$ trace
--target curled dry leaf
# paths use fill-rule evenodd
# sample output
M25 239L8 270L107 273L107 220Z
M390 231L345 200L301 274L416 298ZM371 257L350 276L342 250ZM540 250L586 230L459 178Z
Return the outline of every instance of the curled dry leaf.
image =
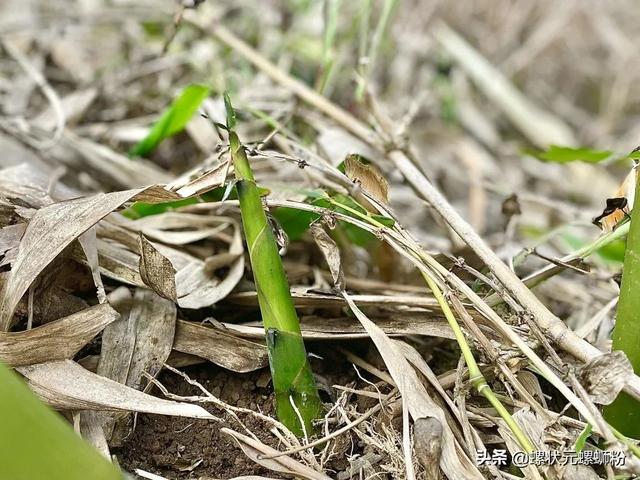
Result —
M117 244L98 239L98 250L100 270L103 275L128 285L140 287L147 287L140 276L139 267L139 256L135 253ZM74 259L79 260L78 257L74 250Z
M189 308L193 309L211 306L227 296L239 282L244 272L244 259L241 233L238 225L234 225L234 233L229 248L229 253L238 257L232 262L226 275L221 281L207 273L204 261L191 257L189 263L181 268L177 268L176 280L178 291L178 305L182 308ZM172 256L169 251L168 258L176 265L175 261L176 255Z
M176 195L158 186L83 197L52 204L38 210L30 221L23 237L5 289L0 310L0 330L5 331L11 326L13 314L17 304L29 287L46 266L73 241L103 218L126 202L131 200L152 201L161 201L173 199Z
M110 217L110 223L104 221L99 235L114 240L132 250L137 250L137 235L130 231L143 232L145 236L160 241L153 245L159 253L168 259L176 270L175 279L178 305L182 308L197 309L211 306L227 296L239 282L244 272L244 252L240 227L235 219L228 217L216 217L175 212L169 212L144 218L134 222L127 221L116 216ZM205 239L211 237L229 243L228 255L233 258L222 280L214 274L202 259L169 245L180 245ZM128 283L136 285L137 262L132 265L131 254L125 254L123 250L115 251L106 244L104 252L99 244L101 255L109 256L107 249L119 258L105 258L104 265L101 258L101 264L105 269L105 274L118 279L130 278ZM233 228L232 236L223 230ZM113 270L106 271L106 264L112 265ZM125 228L116 225L111 222L117 222ZM182 231L168 231L171 229L179 229ZM203 230L203 226L210 227ZM131 244L134 239L135 245Z
M146 236L167 245L184 245L209 238L220 238L228 241L228 235L223 231L235 222L233 218L168 211L160 215L152 215L133 221L123 223L128 229L141 232Z
M373 164L366 164L361 161L359 155L349 154L344 160L345 174L353 181L359 183L362 188L373 197L384 204L388 203L388 183L380 170ZM377 210L365 199L357 198L370 212L377 213Z
M73 361L64 360L21 367L15 369L25 377L30 388L44 401L54 408L76 410L130 411L195 418L217 419L199 406L157 398L88 371Z
M109 324L118 318L118 313L107 304L100 304L64 318L27 331L17 332L0 332L0 360L10 366L23 366L55 360L59 360L72 358L76 353Z
M273 471L309 480L332 480L328 476L300 463L288 456L281 456L271 459L262 459L261 456L273 455L278 453L278 451L252 438L237 432L228 428L221 428L221 432L232 437L244 452L251 460L260 465Z
M318 224L313 224L310 229L316 243L322 252L329 267L335 287L339 290L343 290L345 288L344 275L342 270L339 251L337 246L333 239L329 236L322 226Z
M268 353L265 345L237 337L233 331L228 331L218 328L207 327L190 322L179 320L177 326L176 334L173 348L180 352L199 356L229 370L241 373L251 372L264 367L268 365Z
M137 289L132 299L127 289L120 289L110 294L118 303L117 307L122 313L121 319L109 326L104 332L98 373L137 389L143 388L146 384L143 377L144 372L153 376L158 373L171 352L175 332L176 308L174 303L160 297L149 289Z
M220 268L226 267L231 265L243 254L237 253L226 252L208 257L204 260L205 262L205 272L209 273L209 274L213 273Z
M177 298L175 279L175 269L169 260L160 253L150 241L140 232L139 239L139 247L140 251L139 268L140 275L144 283L160 296L175 302Z
M621 351L615 351L601 355L588 363L582 368L580 374L582 383L594 402L603 405L608 405L613 402L629 379L633 376L633 368L625 353Z

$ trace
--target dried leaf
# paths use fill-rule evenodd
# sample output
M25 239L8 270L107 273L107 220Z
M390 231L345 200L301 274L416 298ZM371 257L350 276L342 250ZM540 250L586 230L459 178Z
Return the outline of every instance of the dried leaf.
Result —
M614 351L599 356L587 363L581 370L581 382L591 397L594 403L605 405L609 405L613 402L629 379L633 376L634 372L630 362L625 353L621 351Z
M226 267L233 264L242 254L226 252L205 258L205 264L204 268L205 272L210 274L221 268Z
M134 222L118 220L117 216L111 217L110 222L117 221L128 228L125 229L107 222L103 224L102 236L118 241L132 250L137 249L137 237L129 229L142 231L146 236L157 239L163 243L154 244L155 248L170 261L176 271L175 280L179 307L196 309L211 306L227 296L242 278L244 271L244 252L240 227L234 219L229 217L215 217L173 212L163 214L144 218ZM213 236L229 243L228 253L235 258L222 280L207 268L204 261L186 252L165 244L175 241L180 244L201 240ZM134 284L136 278L131 276L131 269L137 269L129 260L129 265L114 265L120 272L105 272L117 279L116 274L130 277L129 283ZM164 228L192 228L193 231L171 232L149 227L159 227L165 222ZM214 222L216 228L203 230L195 226L210 225ZM221 231L229 227L233 227L233 237ZM130 245L133 239L135 246Z
M139 271L139 256L133 252L113 243L98 239L98 249L100 268L102 274L108 277L129 285L146 288L146 286L141 277ZM74 251L74 259L78 258Z
M456 439L447 423L445 413L431 398L416 373L397 346L386 335L381 329L364 315L346 292L342 293L351 310L367 331L382 357L393 379L406 402L411 415L415 421L420 418L433 417L437 419L443 427L442 440L442 455L440 461L440 466L447 477L454 479L462 478L467 479L482 479L483 477L474 464L468 457Z
M201 215L168 211L162 214L147 216L131 222L123 223L128 229L142 232L148 237L169 245L183 245L199 241L208 238L221 238L228 239L227 235L222 232L235 223L234 219L227 217L222 217L207 215Z
M215 417L199 406L157 398L88 371L73 361L65 360L20 367L15 369L25 377L31 389L44 401L55 408L77 410L134 411L139 412L195 418L215 419Z
M151 290L143 289L137 289L134 295L129 318L129 322L132 326L136 342L131 358L126 384L134 388L143 389L147 382L143 378L143 372L155 377L166 361L171 351L174 340L176 324L176 307L174 303L160 297Z
M118 313L107 304L101 304L39 327L27 331L15 332L0 332L0 360L11 366L20 366L71 358L106 326L118 318Z
M190 176L187 181L173 182L169 187L174 191L183 197L189 197L195 195L200 195L220 186L225 183L230 167L230 162L224 162L203 173L200 174L195 177Z
M92 274L93 279L97 290L97 297L99 302L102 303L106 302L106 295L99 268L99 260L98 256L96 231L95 227L92 227L78 237L79 242L83 250Z
M455 339L453 332L445 320L422 314L401 314L397 313L386 317L375 318L375 322L387 335L394 336L419 335ZM351 317L341 317L329 318L313 316L305 316L300 319L303 338L311 340L346 340L360 338L365 338L369 336L366 331L358 321ZM227 330L238 333L247 338L263 339L265 335L264 328L260 322L251 322L243 324L235 324L227 323L223 324Z
M111 457L108 444L102 426L102 420L98 412L88 411L82 411L80 414L80 431L82 438L95 448L104 456L111 461Z
M108 214L129 200L161 201L176 195L159 187L148 188L94 195L56 203L42 208L31 219L20 244L20 248L5 289L0 310L0 330L5 331L9 329L17 303L44 268L73 241Z
M389 295L367 294L360 295L352 295L353 300L359 304L375 306L392 306L413 307L423 309L433 309L434 313L438 310L437 303L434 298L424 295L420 296L404 294ZM307 287L291 287L291 294L296 307L318 307L323 308L340 306L345 304L344 300L338 295L332 292L324 292L317 290L312 291ZM258 305L257 294L255 291L232 293L227 299L232 302L239 305Z
M103 335L101 352L97 372L101 375L140 390L148 383L144 381L143 372L155 377L170 354L174 340L176 317L176 308L174 303L160 297L149 289L137 289L132 299L127 288L115 290L110 296L110 301L117 302L117 307L121 313L121 319L107 327Z
M166 184L172 177L167 172L152 162L141 158L134 160L113 150L107 146L79 136L75 134L70 130L65 130L64 137L64 146L70 147L63 151L64 157L61 156L60 161L75 153L82 157L82 167L94 172L106 181L111 183L117 188L136 188L151 184ZM175 196L166 200L176 200ZM141 202L146 200L137 199Z
M228 253L239 256L231 265L223 280L219 281L207 273L204 262L194 257L190 264L178 269L176 280L178 292L178 305L182 308L196 309L211 306L227 296L239 282L244 272L244 260L242 240L240 229L236 226ZM169 253L168 257L174 264L174 257Z
M254 462L264 467L273 471L309 480L332 480L328 476L300 463L288 456L282 456L272 459L262 459L261 456L273 455L278 453L278 451L250 437L246 436L228 428L221 428L221 432L232 437L237 443L246 455Z
M159 252L152 243L148 241L144 235L140 232L139 239L140 256L139 263L139 269L140 275L145 284L163 298L176 302L177 298L176 290L175 277L176 272L170 261Z
M251 372L264 367L268 364L267 346L237 337L232 331L227 332L223 329L206 327L195 323L179 320L177 326L173 348L177 351L198 356L206 359L229 370L241 373Z
M61 106L65 116L65 124L69 125L80 119L96 97L97 93L97 88L89 88L87 89L74 91L61 99ZM45 130L54 130L57 120L55 111L50 105L32 121L33 124Z
M345 288L344 275L342 269L338 247L334 241L326 232L322 226L317 224L313 224L310 229L316 243L322 252L329 267L335 287L339 290L343 290Z
M388 203L388 183L380 170L374 164L366 164L361 161L359 155L349 154L344 160L345 174L352 180L359 183L364 190L380 202L385 204Z
M24 223L19 223L12 225L8 225L0 229L0 257L9 255L9 252L13 251L16 253L12 256L15 258L15 254L17 254L17 248L28 224ZM10 262L2 262L6 264Z
M133 297L127 287L120 287L109 294L109 302L120 315L119 319L108 325L103 331L99 361L96 371L100 375L120 383L125 384L127 380L130 365L136 340L133 329L133 322L129 322L129 317L133 301Z

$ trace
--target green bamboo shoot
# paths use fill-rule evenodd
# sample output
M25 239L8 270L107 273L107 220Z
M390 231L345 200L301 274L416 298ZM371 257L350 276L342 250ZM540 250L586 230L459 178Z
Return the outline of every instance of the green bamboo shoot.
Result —
M311 369L308 361L297 314L295 309L275 238L263 207L258 187L255 182L245 151L235 131L230 130L229 136L231 152L237 182L236 186L240 204L243 225L264 326L266 334L271 372L276 399L277 415L281 422L298 435L311 433L314 420L321 414L322 406Z

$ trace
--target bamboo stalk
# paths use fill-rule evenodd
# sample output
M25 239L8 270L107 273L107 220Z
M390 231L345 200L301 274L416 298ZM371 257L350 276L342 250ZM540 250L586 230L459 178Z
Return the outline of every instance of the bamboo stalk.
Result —
M305 436L313 432L313 420L319 417L322 407L312 372L307 357L300 330L299 320L295 309L275 238L263 207L259 191L244 149L235 131L230 130L229 136L231 155L237 180L237 188L243 224L264 327L266 334L271 373L276 399L277 415L281 422L294 433Z
M624 260L622 279L618 304L616 322L612 337L613 341L612 350L622 350L628 357L636 373L640 373L640 331L638 324L640 313L640 208L634 208L631 213L631 218ZM624 435L638 439L640 435L640 402L622 391L614 402L604 408L604 417L609 423ZM640 195L640 183L636 182L636 195Z

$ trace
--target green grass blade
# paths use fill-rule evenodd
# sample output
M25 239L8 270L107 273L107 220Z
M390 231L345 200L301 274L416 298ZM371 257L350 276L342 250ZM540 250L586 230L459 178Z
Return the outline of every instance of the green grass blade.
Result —
M209 88L202 85L194 84L186 87L165 111L161 117L153 126L148 135L130 150L130 155L144 157L148 155L165 139L182 131L199 107L203 101L209 94Z
M581 432L576 440L574 447L575 452L579 453L583 450L585 446L587 441L591 434L593 429L591 424L587 423L585 427Z
M613 340L612 350L623 350L631 362L636 374L640 374L640 330L639 326L640 318L640 208L634 208L631 213L631 218L624 260L622 280L618 305L616 323L612 336ZM626 436L640 439L640 403L622 391L612 404L605 407L604 412L605 419L615 428ZM637 183L635 196L640 195L640 183Z
M114 466L81 439L65 421L39 401L28 388L4 364L0 364L0 478L15 480L47 479L52 480L124 480L124 475Z

